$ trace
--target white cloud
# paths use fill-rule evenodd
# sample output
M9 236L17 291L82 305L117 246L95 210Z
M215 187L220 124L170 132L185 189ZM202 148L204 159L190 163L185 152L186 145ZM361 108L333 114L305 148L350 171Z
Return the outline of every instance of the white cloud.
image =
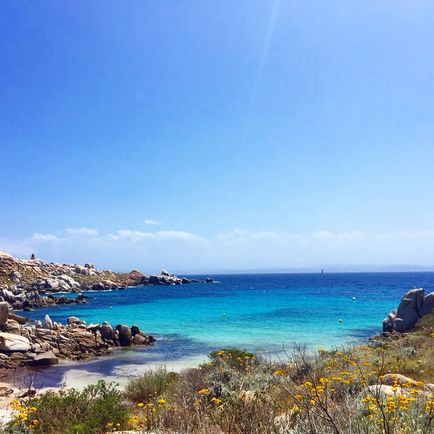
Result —
M402 230L398 231L391 231L383 234L379 234L379 238L387 240L403 239L408 240L416 240L420 239L422 240L426 240L434 238L434 230L407 230L405 231Z
M145 222L145 224L150 225L161 225L162 223L156 220L150 219L146 219Z
M205 238L188 232L182 231L175 231L171 230L173 231L159 231L155 233L156 238L158 238L164 240L178 240L190 242L205 242L208 240Z
M359 231L341 232L335 233L324 230L322 230L313 234L314 237L320 240L329 241L345 242L357 240L361 240L367 238L369 235L366 233Z
M303 242L306 237L300 234L287 232L285 231L280 232L268 231L251 231L243 230L236 228L230 232L224 233L220 233L216 235L216 239L222 241L231 241L235 239L244 241L255 240L283 242L283 241L290 242Z
M30 240L30 244L33 241L37 243L42 243L49 242L49 243L53 242L57 242L61 241L61 238L55 235L51 234L48 234L37 233L33 234Z
M117 232L113 234L108 234L107 237L112 240L119 241L125 240L133 242L139 242L145 240L177 240L189 242L206 241L206 239L202 237L188 232L182 231L167 231L145 232L124 229L116 231Z
M325 230L303 233L266 230L254 231L237 228L207 238L203 236L185 231L174 230L156 231L141 231L130 229L120 229L114 232L104 233L92 228L69 228L56 234L44 233L37 233L25 238L0 238L0 249L20 257L26 257L34 252L39 257L44 259L65 262L95 262L101 266L126 269L136 267L145 271L158 270L162 267L173 270L186 269L193 271L203 268L212 269L292 268L303 267L325 267L329 264L373 265L406 264L434 265L434 253L431 247L434 243L434 230L392 230L385 232L364 232L359 230L336 232Z
M153 238L153 234L148 232L144 232L125 229L121 229L123 230L119 230L114 234L108 234L107 236L110 240L119 241L126 240L124 241L136 242L141 241L145 239L151 239Z
M95 237L99 235L98 229L82 227L84 228L70 228L66 229L66 232L69 236L74 237Z

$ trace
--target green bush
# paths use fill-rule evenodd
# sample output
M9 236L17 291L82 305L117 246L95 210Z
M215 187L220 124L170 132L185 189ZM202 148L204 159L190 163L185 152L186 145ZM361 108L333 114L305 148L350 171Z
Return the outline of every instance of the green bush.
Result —
M256 360L254 354L245 350L236 348L224 348L217 351L213 351L209 356L212 362L216 363L223 362L227 364L232 367L241 368L254 364Z
M140 377L129 381L125 388L124 395L128 400L134 403L147 402L163 395L171 385L175 383L178 377L176 373L167 371L165 367L160 367L156 369L146 372Z
M428 333L430 333L434 331L434 310L428 314L419 319L415 327L415 331L420 333L421 332L428 331Z
M120 392L115 383L107 383L101 380L95 385L91 385L80 391L72 389L46 393L37 398L23 400L19 405L18 414L30 415L26 418L18 418L9 424L9 433L29 432L37 434L101 434L107 431L107 426L113 425L121 427L125 426L129 417L128 409L122 401Z

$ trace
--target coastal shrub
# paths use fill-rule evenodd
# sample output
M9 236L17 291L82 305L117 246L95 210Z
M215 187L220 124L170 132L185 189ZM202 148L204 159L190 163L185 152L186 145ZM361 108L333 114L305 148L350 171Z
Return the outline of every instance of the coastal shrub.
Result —
M183 387L170 403L176 410L167 413L160 423L163 428L161 432L198 433L224 432L237 434L246 433L254 434L267 433L292 434L322 433L375 433L434 433L434 396L421 381L412 386L395 382L390 386L383 383L384 375L389 369L385 355L368 346L360 346L341 351L319 351L316 355L308 354L302 349L296 349L286 363L277 364L260 360L248 369L240 369L227 359L218 355L209 364L182 374L177 385ZM382 391L392 391L391 396Z
M162 396L165 392L178 378L178 374L169 371L164 367L158 367L157 369L148 371L141 376L137 378L130 380L126 386L124 392L124 396L130 401L134 403L147 402L155 398Z
M413 381L392 373L396 366L393 360L400 345L406 347L409 337L423 339L415 355L408 354L409 362L414 362L416 356L433 347L434 339L425 329L422 333L401 337L388 341L326 351L308 352L304 347L295 347L285 360L278 363L258 358L241 350L227 349L213 352L208 363L176 374L167 371L163 368L148 372L138 379L130 381L122 396L116 387L103 383L85 391L53 392L35 400L30 400L16 408L16 423L10 426L23 429L12 434L52 434L97 434L119 429L134 430L146 434L410 434L434 434L434 391L428 383L430 379ZM426 377L426 372L417 371L418 377Z
M401 382L397 375L389 375L387 381L385 373L389 369L384 354L380 355L369 346L358 346L347 352L337 351L332 355L319 355L313 369L309 370L303 382L295 382L289 377L283 377L284 387L288 394L290 411L285 415L284 419L288 426L283 432L355 433L428 433L433 432L434 404L434 395L423 382ZM394 380L390 386L390 379Z
M254 354L245 350L234 348L224 348L217 351L213 351L209 356L209 357L213 363L223 363L238 369L242 370L249 366L251 366L255 364L257 360Z
M279 432L279 426L274 422L279 413L279 407L272 397L272 396L266 393L257 393L249 399L239 394L223 398L219 406L210 411L210 418L214 424L220 428L221 432L226 432L236 434L245 434L243 433L258 434L266 433L273 434Z
M384 363L390 372L398 372L417 380L434 383L434 311L430 314L426 315L418 321L415 328L411 333L399 334L394 334L389 337L379 341L372 347L372 351L379 355L383 353L384 359ZM357 351L357 345L351 351Z
M15 411L14 419L9 425L9 433L16 432L42 434L101 434L107 431L107 426L123 427L127 425L129 418L129 413L127 407L122 401L120 392L115 383L107 383L101 380L96 385L91 385L80 391L73 389L47 392L39 397L31 399L25 399L20 402L16 401L12 404Z

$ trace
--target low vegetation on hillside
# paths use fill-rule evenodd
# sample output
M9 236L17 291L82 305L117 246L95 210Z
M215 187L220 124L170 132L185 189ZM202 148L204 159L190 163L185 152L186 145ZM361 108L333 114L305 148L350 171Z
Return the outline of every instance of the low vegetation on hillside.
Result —
M428 434L434 432L434 388L430 383L434 378L433 366L434 314L424 318L412 333L373 340L368 344L344 349L329 351L320 350L314 355L306 353L303 348L297 348L280 363L263 360L250 353L236 349L222 349L211 354L209 363L177 374L161 368L130 381L124 390L102 381L80 392L73 390L47 393L37 398L27 398L14 403L14 418L5 433L64 434L96 434L128 430L143 433L259 434L346 433Z

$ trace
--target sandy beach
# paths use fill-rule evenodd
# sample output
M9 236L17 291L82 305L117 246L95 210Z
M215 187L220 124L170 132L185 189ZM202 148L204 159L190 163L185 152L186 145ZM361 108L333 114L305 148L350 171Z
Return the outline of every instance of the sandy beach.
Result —
M30 388L35 390L37 395L44 393L50 390L59 390L63 388L70 388L81 389L100 380L111 381L123 386L132 378L139 376L146 371L165 366L169 371L180 372L185 369L197 366L206 361L206 357L191 357L180 360L172 360L165 362L133 363L128 362L128 357L117 357L113 355L91 359L86 361L61 361L56 365L43 368L19 368L12 374L0 379L0 390L9 391L8 395L0 397L0 425L10 420L12 413L11 402L26 393Z

